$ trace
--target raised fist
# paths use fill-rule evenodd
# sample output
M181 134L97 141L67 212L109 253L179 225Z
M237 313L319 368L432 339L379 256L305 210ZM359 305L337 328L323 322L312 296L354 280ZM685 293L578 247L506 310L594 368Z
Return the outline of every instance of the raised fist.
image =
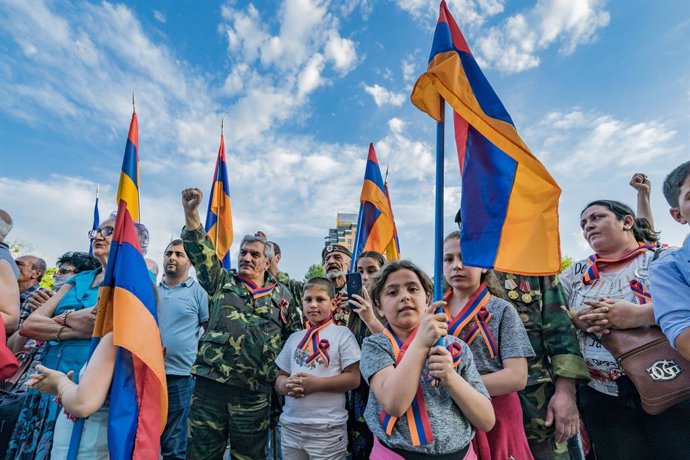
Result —
M200 189L196 188L187 188L182 191L182 202L183 208L186 214L192 213L197 211L202 199L203 195Z
M637 173L632 176L630 182L630 186L632 186L638 193L643 192L649 195L651 188L651 183L649 179L645 174L641 173Z

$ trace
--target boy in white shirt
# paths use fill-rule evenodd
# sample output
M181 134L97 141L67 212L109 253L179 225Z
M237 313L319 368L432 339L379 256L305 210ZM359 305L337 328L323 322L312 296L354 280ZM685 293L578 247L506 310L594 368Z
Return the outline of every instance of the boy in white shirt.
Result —
M345 393L359 385L360 381L359 363L360 349L353 334L347 327L334 325L331 314L337 305L335 289L330 280L320 277L309 279L304 288L302 302L304 315L308 323L308 329L292 333L276 360L279 371L275 386L279 393L286 396L283 411L280 417L283 455L285 460L320 459L341 459L347 457L347 411L345 407Z

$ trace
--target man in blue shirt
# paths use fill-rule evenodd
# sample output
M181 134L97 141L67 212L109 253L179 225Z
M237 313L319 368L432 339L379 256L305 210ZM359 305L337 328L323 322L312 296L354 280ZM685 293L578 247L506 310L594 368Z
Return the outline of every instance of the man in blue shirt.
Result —
M650 267L650 276L651 292L656 320L671 343L686 359L690 359L690 235L685 240L683 246L654 262ZM671 207L670 212L673 218L681 224L686 225L690 223L690 161L674 169L665 180L663 190L666 199Z
M158 312L160 330L165 351L165 362L168 391L168 420L161 438L161 453L164 459L186 459L187 429L191 398L194 382L190 372L197 354L198 341L202 331L208 324L208 298L204 289L188 275L191 264L185 252L182 240L173 240L164 251L164 276L158 287L159 305Z

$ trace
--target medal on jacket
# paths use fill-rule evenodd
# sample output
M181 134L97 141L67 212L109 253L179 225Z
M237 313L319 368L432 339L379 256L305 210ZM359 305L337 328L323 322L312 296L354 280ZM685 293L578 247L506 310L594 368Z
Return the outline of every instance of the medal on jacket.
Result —
M531 291L531 287L529 281L526 279L522 279L520 283L520 289L523 293L521 297L522 302L526 303L530 303L532 301L532 297L530 293Z

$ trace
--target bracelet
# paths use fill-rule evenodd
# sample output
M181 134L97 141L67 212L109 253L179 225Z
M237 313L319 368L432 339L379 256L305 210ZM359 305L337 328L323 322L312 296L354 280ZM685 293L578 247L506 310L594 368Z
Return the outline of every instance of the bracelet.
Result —
M61 333L62 333L66 326L63 325L62 327L61 325L57 332L56 336L56 340L57 342L61 342L62 341L60 337Z

